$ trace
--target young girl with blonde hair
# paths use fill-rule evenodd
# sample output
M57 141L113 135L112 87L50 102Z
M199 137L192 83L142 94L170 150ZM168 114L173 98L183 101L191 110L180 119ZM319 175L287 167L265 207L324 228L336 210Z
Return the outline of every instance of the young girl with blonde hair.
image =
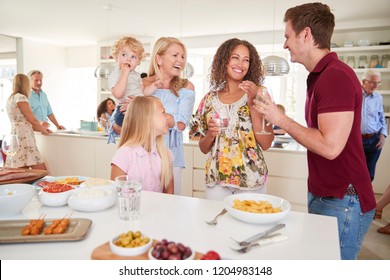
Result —
M171 152L164 143L164 135L168 133L168 128L167 117L164 107L158 98L151 96L137 96L130 102L125 115L118 149L111 162L111 179L113 180L118 176L127 174L140 179L143 190L173 194L174 190L173 175L173 157Z

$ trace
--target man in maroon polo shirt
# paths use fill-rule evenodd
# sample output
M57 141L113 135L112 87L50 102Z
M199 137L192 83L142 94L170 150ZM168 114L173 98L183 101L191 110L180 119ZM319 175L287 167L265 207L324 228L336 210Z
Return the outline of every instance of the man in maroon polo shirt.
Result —
M340 249L342 259L356 259L362 242L372 221L376 205L375 199L365 161L360 130L361 118L362 98L360 82L352 69L344 63L338 60L337 54L330 51L330 43L335 23L334 16L327 5L320 3L308 3L286 10L284 21L286 22L284 47L290 51L291 61L303 64L310 73L307 79L307 93L305 111L307 127L302 126L282 113L272 102L270 98L266 99L266 103L256 102L257 110L264 115L268 121L282 128L298 142L307 148L308 170L308 212L336 217L338 222Z

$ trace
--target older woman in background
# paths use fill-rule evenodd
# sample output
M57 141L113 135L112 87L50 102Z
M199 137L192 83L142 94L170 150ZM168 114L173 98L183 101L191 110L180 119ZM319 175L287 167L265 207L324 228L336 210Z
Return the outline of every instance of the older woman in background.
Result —
M46 170L46 166L37 148L33 130L40 132L45 135L48 135L51 131L43 126L40 123L33 113L29 103L30 85L29 78L23 74L17 74L13 80L13 91L8 100L6 106L12 129L12 133L17 135L20 143L20 148L12 158L7 157L5 166L15 168L19 167Z

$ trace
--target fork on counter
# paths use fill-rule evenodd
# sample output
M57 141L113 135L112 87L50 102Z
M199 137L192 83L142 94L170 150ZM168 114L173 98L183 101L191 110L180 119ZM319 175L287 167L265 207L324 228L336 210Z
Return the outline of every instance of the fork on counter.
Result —
M209 225L217 225L217 219L221 216L223 215L228 211L224 208L215 218L209 221L204 221Z
M254 243L250 243L246 246L239 248L234 248L230 247L231 249L235 251L243 254L248 252L251 248L259 246L265 246L283 241L288 239L288 237L286 236L284 236L279 233L274 233L276 234L271 234L266 237L268 238L264 238L259 241L260 242Z
M249 246L238 248L234 248L230 247L231 249L240 253L244 253L243 254L248 252L252 247L260 246L260 244L258 243L252 243L248 245Z

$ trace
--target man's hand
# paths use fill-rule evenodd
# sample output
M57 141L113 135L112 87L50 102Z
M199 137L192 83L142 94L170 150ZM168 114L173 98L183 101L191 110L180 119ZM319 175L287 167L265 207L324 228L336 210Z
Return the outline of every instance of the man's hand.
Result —
M385 143L385 136L382 134L380 134L378 143L376 144L376 148L379 149L383 148L383 147Z
M42 121L41 124L44 128L48 129L50 127L50 123L46 122L47 121Z

